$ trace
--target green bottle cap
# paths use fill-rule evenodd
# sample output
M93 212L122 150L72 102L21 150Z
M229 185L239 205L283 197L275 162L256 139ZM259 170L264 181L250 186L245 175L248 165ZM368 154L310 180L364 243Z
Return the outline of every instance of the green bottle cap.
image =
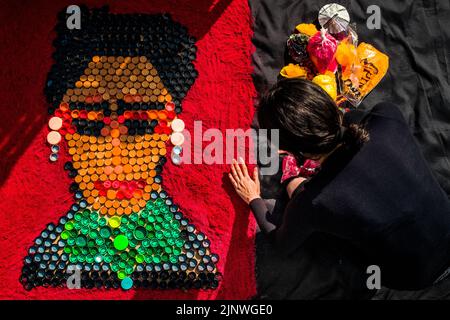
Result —
M137 227L134 231L133 235L136 240L141 240L145 239L147 233L145 228L143 227Z
M90 213L89 217L91 221L97 221L98 219L98 213L94 211Z
M126 271L127 275L130 275L134 270L134 261L130 260L129 263L129 267L128 265L125 269L125 273Z
M101 217L98 222L99 225L101 226L105 226L107 224L107 220L103 217Z
M70 236L70 233L66 230L61 233L61 237L63 240L67 240Z
M80 222L81 222L81 225L84 226L88 226L90 222L91 221L87 218L83 217Z
M131 236L129 242L129 247L136 248L138 246L139 242L140 241L133 239Z
M159 246L162 247L166 247L167 244L165 240L162 239L158 241Z
M128 275L126 274L125 270L120 270L117 274L118 278L122 280L123 279Z
M155 248L156 247L158 246L158 242L157 240L153 238L153 239L150 240L150 243L151 247Z
M98 222L94 221L92 221L89 223L89 227L92 229L96 229L99 225Z
M127 248L128 244L128 238L124 235L118 235L114 240L114 247L118 250L123 250Z
M123 261L127 260L128 256L128 253L126 252L122 252L123 253L120 253L119 257L121 258L119 259L125 260Z
M81 232L83 235L87 235L89 232L89 227L84 226L81 228Z
M120 217L116 216L111 217L108 221L108 225L109 224L111 228L117 228L121 225L121 221Z
M139 263L143 263L145 260L144 255L140 254L138 254L135 258L136 262Z
M111 235L110 229L107 227L104 227L100 228L100 236L103 238L109 238Z
M73 222L72 221L68 221L65 225L65 229L70 231L71 230L74 228Z
M142 247L146 248L150 246L150 240L146 239L145 238L142 242Z
M82 226L81 221L81 220L79 221L74 221L73 225L74 229L79 230L80 230Z
M130 220L134 222L135 222L137 221L139 217L137 213L132 213L130 216Z
M89 233L89 237L92 239L96 239L98 236L98 232L95 230L91 230Z
M76 241L76 245L80 247L82 247L86 246L87 242L85 237L81 235L77 237Z

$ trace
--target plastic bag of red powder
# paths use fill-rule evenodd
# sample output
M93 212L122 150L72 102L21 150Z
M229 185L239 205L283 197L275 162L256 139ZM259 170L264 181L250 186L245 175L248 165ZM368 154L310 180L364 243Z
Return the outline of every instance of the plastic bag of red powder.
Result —
M321 30L311 37L308 43L307 49L309 56L319 73L323 74L327 71L336 72L337 67L337 63L335 59L335 55L337 48L337 40L328 33L325 28Z

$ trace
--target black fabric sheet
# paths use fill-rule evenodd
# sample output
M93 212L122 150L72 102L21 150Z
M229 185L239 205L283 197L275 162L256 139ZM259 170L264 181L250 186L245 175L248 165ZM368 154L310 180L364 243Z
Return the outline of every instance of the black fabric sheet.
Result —
M399 107L433 172L443 189L450 195L450 40L450 0L412 0L396 1L359 0L337 1L309 0L304 1L284 0L248 0L254 19L254 82L258 92L262 92L275 82L281 69L285 64L286 39L298 23L317 23L318 10L327 3L336 2L346 7L350 14L352 22L356 23L359 42L367 42L388 55L390 59L389 71L381 82L365 99L359 109L368 110L380 101L388 101ZM279 263L270 251L270 247L260 234L257 239L257 278L260 297L274 297L273 292L279 292L278 298L366 298L370 295L356 291L352 292L351 282L346 286L320 294L309 293L302 289L302 283L295 292L283 292L283 286L275 283L277 278L276 274L287 262ZM286 196L279 184L280 173L273 177L262 176L262 193L280 215L286 201ZM381 28L377 30L369 30L365 24L370 14L365 12L370 5L378 5L381 10ZM402 293L384 293L382 297L401 298ZM427 297L426 292L413 294L414 298ZM333 281L339 281L339 276L330 280L328 287L333 289ZM318 266L316 271L310 270L301 270L301 272L322 272ZM298 259L308 259L308 257L298 257ZM352 270L353 266L349 266L347 270ZM329 270L330 274L336 270Z

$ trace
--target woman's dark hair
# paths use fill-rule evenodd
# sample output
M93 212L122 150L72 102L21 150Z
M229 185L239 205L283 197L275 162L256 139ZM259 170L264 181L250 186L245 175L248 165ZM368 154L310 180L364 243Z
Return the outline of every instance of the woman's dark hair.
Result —
M324 154L332 151L341 143L351 148L358 148L369 139L368 132L360 125L352 124L347 128L342 127L342 114L333 100L322 88L309 80L301 79L281 79L268 92L261 97L257 114L260 128L267 129L279 129L280 149L287 151L296 156L306 153L314 155Z

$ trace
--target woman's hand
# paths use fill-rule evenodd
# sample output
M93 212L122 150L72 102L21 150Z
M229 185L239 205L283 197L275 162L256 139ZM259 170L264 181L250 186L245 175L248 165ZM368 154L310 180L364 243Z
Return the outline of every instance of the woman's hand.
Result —
M240 197L248 204L254 199L260 198L260 183L259 181L257 167L254 169L252 177L249 176L247 168L242 158L239 158L239 164L234 158L231 168L231 173L229 173L229 177L233 186Z

